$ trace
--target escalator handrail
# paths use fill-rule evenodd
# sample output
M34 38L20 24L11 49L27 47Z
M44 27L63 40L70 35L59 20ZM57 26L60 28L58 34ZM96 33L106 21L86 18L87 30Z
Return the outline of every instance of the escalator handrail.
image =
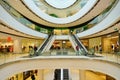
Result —
M55 35L51 35L46 44L44 47L43 51L41 52L44 52L50 44L51 40L55 37L52 37Z
M86 52L88 52L84 45L83 45L76 35L75 36L77 40L77 41L82 45L80 46L84 48Z
M35 53L38 55L41 53L45 46L49 41L52 35L49 35L48 37L42 44Z
M88 55L88 51L87 50L82 44L79 40L75 35L72 35L78 46L82 48L84 51L86 56L87 53Z
M76 47L75 49L76 45L76 43L74 39L70 33L70 41L72 41L75 46L74 45L74 49L76 52Z

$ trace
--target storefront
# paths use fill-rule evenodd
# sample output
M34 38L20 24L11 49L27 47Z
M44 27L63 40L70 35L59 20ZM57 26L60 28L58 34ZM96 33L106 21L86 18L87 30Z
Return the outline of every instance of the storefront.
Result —
M110 53L114 53L118 52L119 49L117 48L119 48L118 35L117 33L112 33L114 34L110 34L103 37L103 47L104 51Z
M13 52L13 41L11 37L7 37L7 38L0 39L0 52L5 52L3 53L9 52Z
M89 39L89 49L94 48L95 52L99 52L97 53L103 52L103 48L102 45L103 47L102 42L102 37L95 37L97 38L93 38Z

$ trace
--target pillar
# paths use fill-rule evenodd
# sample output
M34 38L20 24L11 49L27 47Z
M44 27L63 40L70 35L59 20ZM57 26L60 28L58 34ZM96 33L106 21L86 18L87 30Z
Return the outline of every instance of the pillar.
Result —
M16 53L22 53L22 44L21 39L15 39L14 41L13 48L13 52Z
M63 69L61 67L61 72L60 76L61 74L61 79L59 80L61 80L65 79L63 77Z
M79 70L79 80L86 80L86 75L85 77L86 73L85 75L85 70Z
M119 46L118 44L119 48L119 53L120 51L120 30L118 30L118 40Z
M17 79L15 80L23 80L23 73L19 73L18 75L17 73Z
M38 76L37 74L38 80L44 80L44 69L39 69L38 72Z

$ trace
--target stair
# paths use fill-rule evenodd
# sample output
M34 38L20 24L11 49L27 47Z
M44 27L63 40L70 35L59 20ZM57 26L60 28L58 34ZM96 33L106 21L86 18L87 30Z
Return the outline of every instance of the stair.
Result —
M63 73L61 73L61 69L55 69L54 74L54 80L65 80L69 80L69 70L67 69L63 69ZM62 75L64 77L61 79Z
M67 69L63 69L63 80L69 80L69 70Z
M54 74L54 80L61 80L61 69L55 69Z

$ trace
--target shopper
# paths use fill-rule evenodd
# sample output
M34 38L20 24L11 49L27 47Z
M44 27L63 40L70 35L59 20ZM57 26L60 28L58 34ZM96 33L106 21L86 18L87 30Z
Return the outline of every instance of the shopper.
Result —
M34 52L34 50L32 46L29 46L29 52L30 56L33 56Z
M35 75L33 74L32 73L31 78L33 80L35 80Z
M76 55L79 55L79 47L80 46L76 45L76 52L77 50Z

